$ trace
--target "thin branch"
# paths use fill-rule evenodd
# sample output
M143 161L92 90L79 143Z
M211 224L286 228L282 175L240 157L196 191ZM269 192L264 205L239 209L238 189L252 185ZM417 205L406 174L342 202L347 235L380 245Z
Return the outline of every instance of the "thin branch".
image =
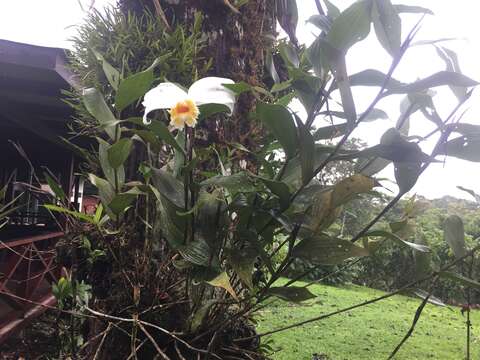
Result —
M433 287L436 282L438 278L438 276L437 276L432 283L431 288L428 294L423 300L419 307L417 308L412 324L410 328L400 342L392 352L388 358L388 360L390 360L394 358L394 357L400 349L411 336L422 313L431 296L433 291Z
M320 0L315 0L316 6L318 11L320 15L325 15L325 13L322 7Z
M172 29L169 24L164 12L160 4L159 0L153 0L153 1L157 15L160 17L168 31L171 32L172 30Z
M155 340L151 335L140 322L136 322L136 323L139 327L145 334L150 341L154 346L159 354L161 355L163 359L167 360L171 360L162 350L159 346Z
M95 355L94 354L93 360L97 360L100 353L101 349L102 348L107 335L109 333L112 326L112 325L113 324L109 323L107 329L105 330L100 342L96 350Z

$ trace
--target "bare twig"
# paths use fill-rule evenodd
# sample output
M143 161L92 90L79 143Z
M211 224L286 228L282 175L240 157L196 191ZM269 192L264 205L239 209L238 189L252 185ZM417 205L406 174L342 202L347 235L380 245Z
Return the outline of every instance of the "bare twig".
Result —
M172 29L169 24L164 12L160 4L159 0L153 0L153 1L157 15L160 17L168 31L172 31Z
M136 322L139 327L144 333L150 341L153 344L157 351L163 359L167 360L171 360L162 350L155 340L151 335L140 322L136 321Z
M103 333L103 335L94 355L93 360L97 360L99 355L100 355L101 349L102 348L107 335L108 335L112 326L112 325L113 324L109 323L106 330Z
M388 360L390 360L394 358L394 357L400 349L411 336L422 313L433 291L433 288L438 278L438 275L434 280L431 285L431 288L428 294L423 300L420 305L417 309L411 326L407 333L405 335L400 342L392 352L388 358Z

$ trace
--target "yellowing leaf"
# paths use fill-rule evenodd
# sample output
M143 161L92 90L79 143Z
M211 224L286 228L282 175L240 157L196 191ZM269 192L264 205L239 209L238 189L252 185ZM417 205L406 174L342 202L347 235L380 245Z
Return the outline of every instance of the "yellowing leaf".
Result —
M216 287L220 287L224 289L236 300L238 300L238 298L235 292L230 283L230 280L227 273L223 272L213 279L206 282L211 285Z
M336 207L344 204L350 200L357 195L362 193L366 193L370 191L376 184L375 180L371 178L361 174L356 174L352 176L341 181L335 185L332 195L332 206Z

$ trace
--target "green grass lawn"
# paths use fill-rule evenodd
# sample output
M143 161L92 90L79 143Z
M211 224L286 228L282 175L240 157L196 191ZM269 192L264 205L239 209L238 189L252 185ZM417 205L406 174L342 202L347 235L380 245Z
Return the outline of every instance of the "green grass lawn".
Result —
M420 300L403 296L396 296L379 302L297 328L274 334L263 339L270 340L275 352L271 357L276 360L310 360L313 353L325 354L329 360L356 360L367 359L371 360L386 359L409 329ZM396 355L395 359L412 360L434 359L439 360L461 360L465 358L465 338L466 334L465 319L461 314L459 308L449 307L439 307L431 304L427 304L413 334ZM263 332L343 308L384 294L383 292L360 286L351 286L335 287L320 285L314 285L309 288L319 298L300 304L292 304L279 300L260 311L258 331ZM473 332L471 360L480 359L480 310L473 310L472 315Z

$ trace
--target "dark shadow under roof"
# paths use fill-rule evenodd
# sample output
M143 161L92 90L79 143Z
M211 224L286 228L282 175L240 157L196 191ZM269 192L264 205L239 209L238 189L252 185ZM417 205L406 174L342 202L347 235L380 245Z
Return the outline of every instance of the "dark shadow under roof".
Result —
M69 90L73 87L77 88L78 84L73 73L67 68L67 57L64 49L44 47L4 40L0 40L0 152L9 146L8 140L41 144L47 142L51 144L60 144L59 137L67 135L69 122L73 114L71 107L63 101L62 90Z

